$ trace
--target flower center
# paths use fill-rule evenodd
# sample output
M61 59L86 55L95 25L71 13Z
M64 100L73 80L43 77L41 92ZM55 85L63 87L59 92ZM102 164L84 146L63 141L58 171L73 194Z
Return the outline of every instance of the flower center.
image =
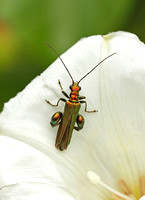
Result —
M102 182L100 178L95 172L89 171L87 174L89 179L92 183L96 185L98 184L102 186L104 188L112 193L112 196L113 200L137 200L136 198L126 183L123 179L120 179L120 185L123 191L123 193L121 193L118 191L112 188L103 182ZM140 196L139 200L145 200L145 177L140 177Z

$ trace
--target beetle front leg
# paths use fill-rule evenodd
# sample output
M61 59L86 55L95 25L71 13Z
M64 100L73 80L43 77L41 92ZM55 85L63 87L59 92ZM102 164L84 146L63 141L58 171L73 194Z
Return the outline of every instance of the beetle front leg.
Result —
M64 91L62 86L60 80L58 80L58 83L64 96L68 98L69 98L68 94Z
M77 125L77 127L74 126L74 129L78 131L82 129L84 125L85 120L84 120L83 116L79 114L77 117L76 121Z
M52 104L47 100L45 100L49 105L54 106L58 106L59 102L61 101L66 102L66 99L62 98L60 98L57 103L56 105Z
M87 102L85 101L80 101L81 105L83 103L85 103L85 110L84 111L88 113L97 112L99 112L97 110L89 111L87 111Z

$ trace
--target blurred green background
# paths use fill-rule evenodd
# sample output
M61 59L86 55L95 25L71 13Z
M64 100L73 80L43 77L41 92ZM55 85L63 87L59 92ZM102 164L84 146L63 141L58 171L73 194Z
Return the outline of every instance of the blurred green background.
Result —
M4 102L6 102L20 91L37 75L44 71L57 57L51 49L43 43L47 41L61 54L79 40L80 38L92 35L101 34L106 34L113 31L122 30L132 32L138 35L143 42L145 41L145 0L40 0L0 0L0 110L2 110Z

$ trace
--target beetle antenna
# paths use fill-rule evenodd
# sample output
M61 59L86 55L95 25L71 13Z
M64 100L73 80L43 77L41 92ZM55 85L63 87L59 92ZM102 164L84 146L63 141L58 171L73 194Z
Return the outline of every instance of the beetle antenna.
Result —
M48 42L45 42L45 44L46 44L53 50L60 60L64 66L72 80L72 83L74 83L74 82L73 78L65 64L58 53L57 52Z
M105 58L101 61L91 70L84 76L79 80L78 84L81 83L79 82L83 80L81 79L83 79L88 75L96 68L103 62L107 59L117 53L114 53L110 55Z

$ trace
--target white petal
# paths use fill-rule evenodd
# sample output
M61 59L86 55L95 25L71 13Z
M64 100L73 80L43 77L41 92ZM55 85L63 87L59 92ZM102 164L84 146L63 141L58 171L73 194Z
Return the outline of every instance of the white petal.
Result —
M66 191L62 188L57 188L54 186L49 185L41 183L36 183L38 182L33 183L29 182L31 183L20 183L12 185L7 186L2 188L0 192L0 194L1 200L27 200L41 200L39 199L48 200L48 199L55 200L61 200L59 199L68 200L75 200L75 198L71 197L71 195Z
M78 133L74 131L71 143L67 151L61 152L55 149L54 145L57 128L52 129L49 124L52 114L63 109L63 102L57 108L47 105L45 99L55 104L60 97L62 97L61 91L57 83L58 79L60 79L64 89L68 94L71 80L62 64L58 59L42 74L35 79L27 86L23 92L19 93L16 97L6 104L0 118L0 126L3 137L1 140L3 144L2 150L8 152L8 156L0 158L5 168L11 154L9 166L6 173L2 169L3 175L3 179L2 186L20 181L17 175L12 178L6 178L16 173L17 169L20 168L21 179L30 179L35 180L40 178L42 181L54 183L59 186L60 185L70 191L76 197L83 199L99 199L106 198L106 192L102 193L102 189L98 187L98 190L87 180L87 171L91 170L96 172L106 183L112 185L117 183L119 178L126 178L132 188L135 187L134 182L139 176L144 174L145 159L144 158L145 127L144 123L145 115L145 66L144 62L145 48L144 44L140 42L136 36L132 34L123 32L118 32L103 36L93 36L82 40L75 45L62 55L63 60L67 66L75 80L79 80L101 60L112 53L116 52L116 54L104 62L79 84L82 88L80 95L87 96L88 110L92 110L96 109L100 112L88 114L83 111L83 104L80 113L85 117L85 125L83 130ZM37 167L41 169L38 177ZM27 169L27 164L30 171L29 175ZM28 158L28 162L25 162L25 158ZM56 177L55 181L52 177ZM15 139L7 138L10 137Z
M145 200L145 195L143 196L138 200Z

